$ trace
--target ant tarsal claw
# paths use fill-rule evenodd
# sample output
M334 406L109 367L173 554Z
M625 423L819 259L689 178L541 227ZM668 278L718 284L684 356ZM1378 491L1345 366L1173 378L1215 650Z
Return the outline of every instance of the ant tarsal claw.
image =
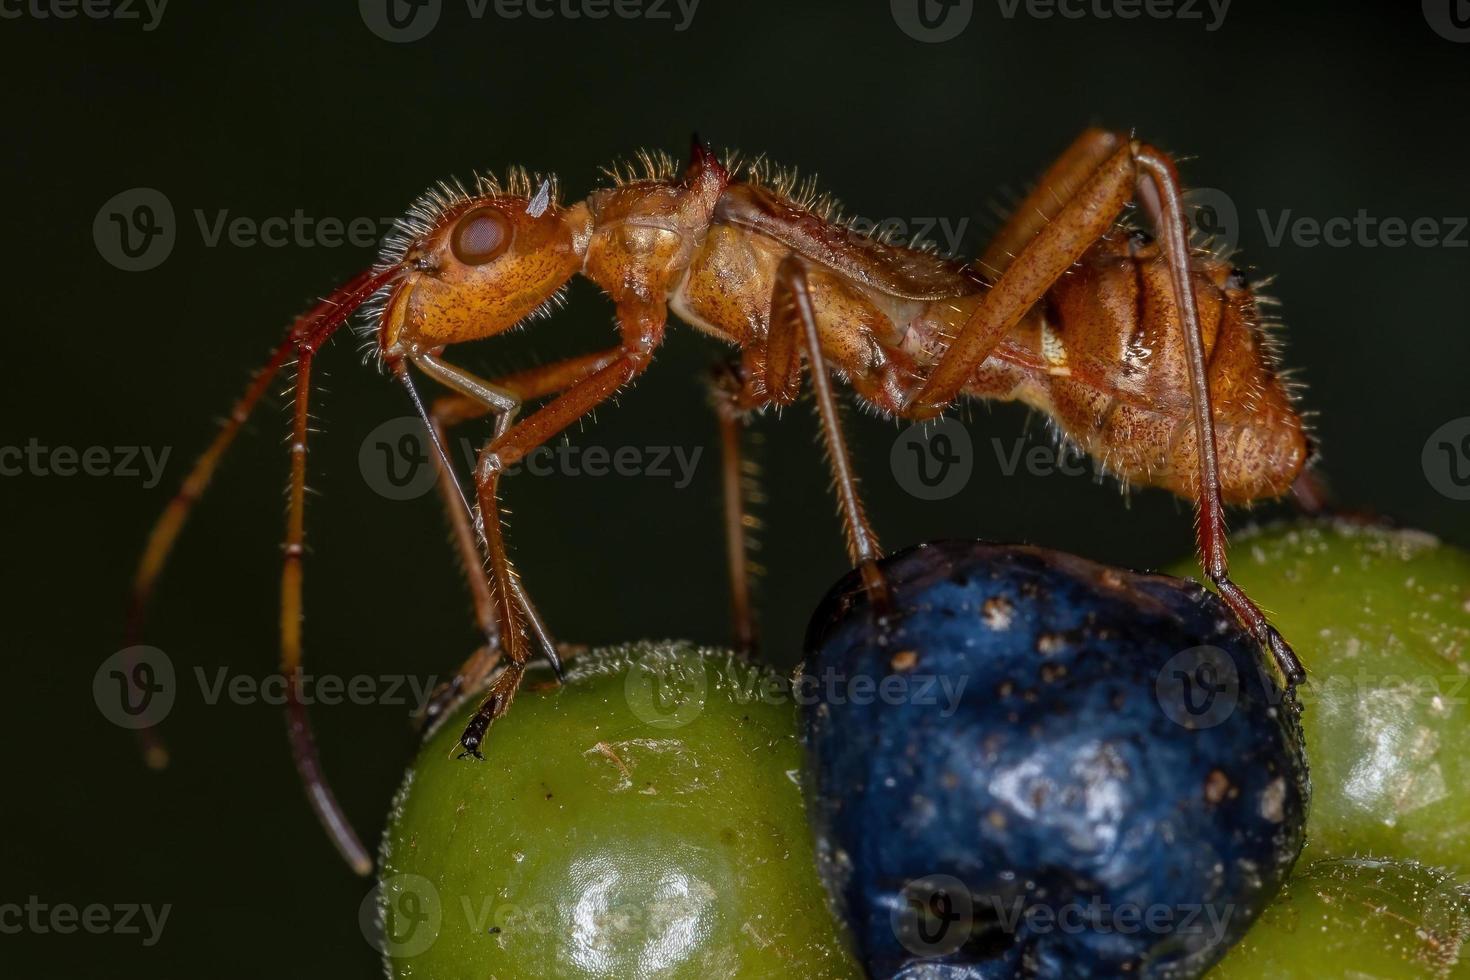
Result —
M1290 692L1298 685L1306 681L1307 675L1303 665L1290 645L1273 626L1267 625L1265 641L1285 679Z

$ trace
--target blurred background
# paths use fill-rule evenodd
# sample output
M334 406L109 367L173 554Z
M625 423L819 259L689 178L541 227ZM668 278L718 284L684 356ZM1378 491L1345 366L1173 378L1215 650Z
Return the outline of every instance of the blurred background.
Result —
M1457 0L1387 5L1010 0L791 3L784 0L443 0L279 5L7 2L0 6L0 83L5 94L9 367L0 440L8 617L7 790L0 799L0 958L10 976L362 976L378 971L358 918L369 887L341 865L302 801L276 708L251 695L274 672L286 422L279 397L259 410L193 521L159 587L148 642L165 651L177 686L164 728L175 755L170 771L148 772L93 690L120 644L127 584L146 532L241 387L298 311L373 260L384 225L436 178L520 165L560 174L569 200L598 185L599 167L648 146L683 158L691 133L813 171L856 215L969 256L982 248L1001 208L1087 124L1127 128L1180 155L1200 213L1282 303L1286 363L1300 371L1332 484L1342 499L1469 545L1465 483L1470 451L1470 321L1466 312L1470 34ZM398 451L409 404L342 336L319 361L306 582L308 671L366 682L369 698L315 710L322 752L344 807L372 840L412 750L413 690L448 674L475 645L475 626L436 500ZM570 447L636 451L633 473L597 475L597 456L566 456L506 483L512 549L543 613L563 640L600 644L667 635L716 644L729 638L716 442L702 374L720 352L708 339L677 325L646 380L569 437ZM1133 567L1160 567L1192 550L1191 507L1153 490L1126 495L1050 451L1044 426L1014 405L969 406L946 455L961 469L938 494L916 485L904 427L853 411L849 430L877 531L890 549L941 536L1034 542ZM846 563L809 402L757 424L764 488L760 604L765 656L785 667L797 661L805 619ZM610 343L611 306L581 282L564 310L514 336L464 349L457 361L488 376ZM63 933L27 907L106 907L109 926ZM1280 512L1237 513L1235 527Z

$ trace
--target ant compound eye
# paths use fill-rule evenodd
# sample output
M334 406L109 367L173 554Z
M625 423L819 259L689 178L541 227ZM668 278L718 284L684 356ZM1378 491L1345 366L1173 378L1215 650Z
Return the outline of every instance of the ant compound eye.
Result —
M467 265L479 265L487 263L500 256L506 249L511 241L512 231L509 221L499 210L491 207L483 207L471 211L460 218L451 235L451 249L456 258Z
M1245 273L1237 268L1231 267L1226 280L1227 289L1240 290L1247 288L1248 282Z

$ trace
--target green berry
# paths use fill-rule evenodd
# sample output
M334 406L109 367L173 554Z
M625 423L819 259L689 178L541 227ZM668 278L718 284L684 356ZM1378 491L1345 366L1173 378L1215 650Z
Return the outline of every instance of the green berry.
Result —
M457 758L458 738L474 704L453 713L427 740L398 793L382 845L379 905L389 975L439 980L536 977L762 978L776 976L838 978L858 976L825 901L802 804L796 709L784 678L730 655L670 644L644 644L586 654L569 663L565 685L556 685L547 671L533 670L510 711L492 726L482 747L484 761Z
M1470 873L1470 710L1470 555L1424 533L1344 522L1298 522L1241 534L1232 541L1232 577L1257 601L1293 645L1310 673L1308 683L1298 690L1314 792L1303 859L1370 853L1420 861ZM1180 564L1174 573L1198 576L1198 568Z
M1409 862L1365 859L1328 859L1297 872L1281 894L1216 968L1207 975L1207 980L1323 980L1361 978L1376 980L1462 980L1470 976L1470 951L1464 947L1470 936L1470 896L1445 872Z

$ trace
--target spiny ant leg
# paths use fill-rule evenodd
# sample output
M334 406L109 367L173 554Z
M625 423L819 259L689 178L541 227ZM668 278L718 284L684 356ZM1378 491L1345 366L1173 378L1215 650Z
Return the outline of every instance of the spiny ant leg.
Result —
M1124 141L1081 185L1080 189L1028 240L1017 256L1008 264L929 373L922 387L909 399L906 415L916 418L934 418L958 398L977 368L1052 286L1100 238L1109 231L1134 195L1135 173L1132 144Z
M1125 140L1119 134L1099 128L1092 128L1083 132L1053 163L1041 176L1033 188L1011 213L974 265L992 283L1008 268L1031 240L1046 225L1077 195L1085 183Z
M507 662L462 734L463 755L479 757L479 747L490 725L507 710L522 680L527 660L525 628L521 619L522 605L513 598L521 592L516 573L504 542L498 486L504 470L615 395L649 366L653 351L662 340L666 310L663 296L652 303L620 303L618 309L622 340L618 350L608 363L572 384L556 398L490 441L481 452L475 473L480 509L480 527L495 589Z
M1203 341L1190 266L1189 230L1177 176L1169 158L1153 147L1141 146L1134 151L1141 178L1150 181L1158 211L1154 222L1166 247L1179 315L1186 342L1200 471L1197 504L1198 543L1204 570L1232 610L1270 651L1290 688L1305 680L1305 669L1292 649L1250 598L1229 578L1225 523L1212 404Z
M1009 262L908 404L909 414L919 418L936 416L959 395L977 367L1069 267L1112 227L1130 201L1139 200L1150 212L1167 252L1179 315L1188 350L1193 411L1200 463L1198 497L1198 540L1204 571L1245 626L1271 651L1290 686L1300 682L1305 672L1293 651L1256 606L1228 577L1223 510L1212 408L1203 350L1204 345L1190 268L1191 255L1181 193L1172 163L1160 151L1131 139L1088 133L1050 170L1033 197L1080 183L1074 195L1059 207L1043 206L1044 224L1022 216L1002 234L1006 242L997 252L1009 252L1011 244L1026 240L1019 253ZM1099 161L1085 181L1080 178L1094 160Z
M804 265L795 255L788 255L778 267L770 330L771 340L775 341L779 323L797 327L796 335L805 345L815 398L835 489L843 518L849 557L854 567L859 569L868 594L881 609L891 602L888 586L877 566L882 553L865 511L843 431L839 409L821 348L819 331ZM788 301L793 317L777 317L777 308L784 308Z
M757 633L751 599L752 568L749 559L749 550L752 544L748 531L754 521L748 510L746 487L748 479L743 448L747 414L739 405L739 394L744 386L738 365L722 362L711 369L711 399L719 424L722 466L723 508L734 642L738 650L749 655L757 647Z
M617 349L572 357L484 382L437 358L431 362L432 376L454 389L433 402L428 416L439 443L448 446L450 428L494 413L496 435L504 434L514 415L500 407L514 400L521 403L554 394L609 363L616 355ZM423 711L422 726L427 727L454 704L464 691L477 689L499 662L501 647L497 614L477 534L458 492L457 482L435 455L440 471L439 486L457 551L473 597L477 620L487 639L461 666L452 679L435 689ZM517 595L531 628L551 652L548 658L560 680L563 672L557 648L523 588Z

